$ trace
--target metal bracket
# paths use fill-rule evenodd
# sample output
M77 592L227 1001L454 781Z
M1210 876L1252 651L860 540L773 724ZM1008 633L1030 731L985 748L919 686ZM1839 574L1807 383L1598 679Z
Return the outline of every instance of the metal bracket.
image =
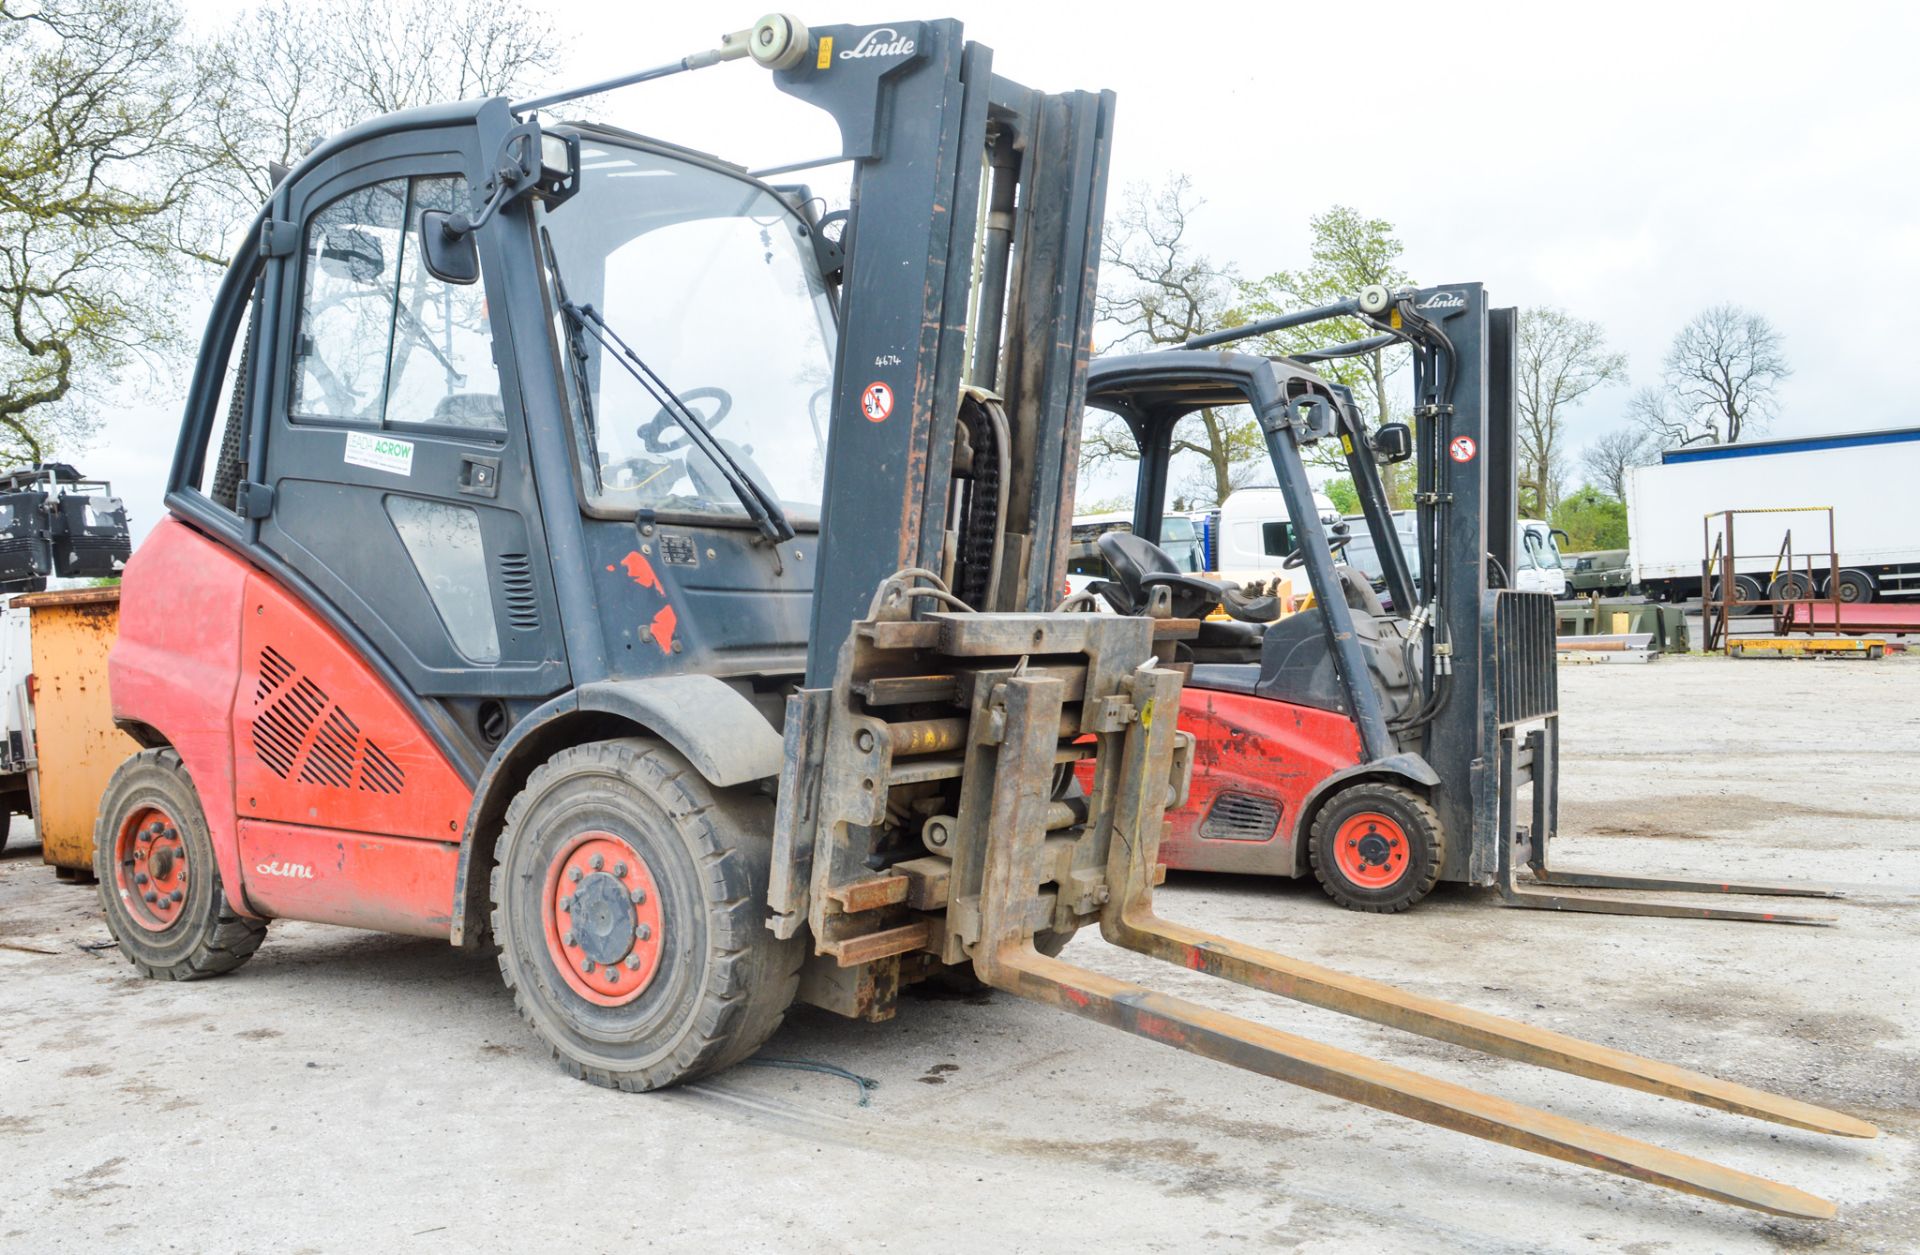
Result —
M258 248L259 255L264 258L277 258L292 255L299 248L299 234L296 223L269 218L262 222Z
M266 484L248 481L237 484L235 504L236 512L243 518L250 520L264 519L272 513L275 496L273 488Z

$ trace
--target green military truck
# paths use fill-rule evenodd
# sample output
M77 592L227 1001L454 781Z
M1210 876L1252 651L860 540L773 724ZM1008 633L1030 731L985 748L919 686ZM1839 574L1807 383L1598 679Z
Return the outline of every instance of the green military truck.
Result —
M1632 575L1628 549L1615 549L1562 555L1567 570L1569 595L1577 596L1600 595L1623 595L1631 591Z

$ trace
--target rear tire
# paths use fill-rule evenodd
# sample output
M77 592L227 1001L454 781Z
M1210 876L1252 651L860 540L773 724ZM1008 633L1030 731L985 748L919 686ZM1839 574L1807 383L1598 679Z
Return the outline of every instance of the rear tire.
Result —
M1767 590L1767 597L1775 601L1798 601L1809 600L1815 595L1811 578L1801 572L1786 572L1775 577L1770 583Z
M1377 782L1363 782L1342 790L1320 807L1311 828L1309 853L1312 871L1326 893L1346 909L1379 913L1394 913L1406 910L1426 896L1437 883L1445 854L1444 830L1436 811L1425 799L1405 787Z
M228 904L202 808L191 780L177 752L166 748L142 751L127 760L115 771L102 795L94 836L94 871L107 924L122 953L141 974L153 979L196 980L232 971L253 956L266 936L266 922L241 916Z
M1837 591L1839 600L1846 604L1861 604L1871 602L1875 595L1874 583L1869 575L1863 571L1849 569L1838 572L1836 588L1828 590L1830 594Z
M563 751L535 770L507 811L491 881L492 923L502 975L520 1011L570 1074L595 1084L635 1091L662 1088L717 1071L753 1054L777 1028L796 995L805 936L778 940L763 920L772 853L773 803L761 795L711 788L683 757L655 741L630 738L584 744Z

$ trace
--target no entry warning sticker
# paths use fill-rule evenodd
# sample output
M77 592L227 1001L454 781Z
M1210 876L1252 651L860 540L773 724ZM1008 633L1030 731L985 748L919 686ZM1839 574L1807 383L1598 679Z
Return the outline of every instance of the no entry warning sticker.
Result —
M894 404L894 395L892 389L885 383L876 381L868 385L861 395L861 408L866 418L871 422L877 423L885 421L891 414Z
M1453 439L1449 445L1449 456L1458 463L1464 463L1472 461L1478 449L1475 442L1470 436L1460 436Z

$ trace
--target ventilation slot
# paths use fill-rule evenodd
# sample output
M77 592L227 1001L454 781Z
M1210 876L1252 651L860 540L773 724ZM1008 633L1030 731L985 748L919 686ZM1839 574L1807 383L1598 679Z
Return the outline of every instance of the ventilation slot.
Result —
M350 789L359 736L356 724L336 707L327 716L310 750L299 777L304 783L328 785Z
M293 667L280 653L269 646L262 650L260 658L260 679L256 694L256 704L264 700L268 695L282 686L293 673Z
M1265 841L1272 837L1277 829L1281 812L1278 804L1266 799L1243 794L1227 793L1217 798L1200 829L1200 836L1211 839Z
M360 731L357 723L311 680L299 675L297 666L270 646L261 650L252 737L257 756L278 777L321 787L363 791L394 795L403 792L406 773Z
M366 749L361 786L363 791L391 794L399 794L404 784L404 772L373 744L369 742Z
M536 631L541 625L529 558L524 554L504 554L499 559L501 586L503 591L509 625L516 631L529 632Z

